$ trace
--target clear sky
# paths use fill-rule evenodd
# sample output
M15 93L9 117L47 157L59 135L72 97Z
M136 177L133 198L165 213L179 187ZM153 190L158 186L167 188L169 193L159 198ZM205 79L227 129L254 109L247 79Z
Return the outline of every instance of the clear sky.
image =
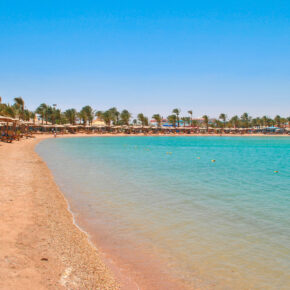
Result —
M34 109L41 103L56 104L63 109L74 107L78 109L89 103L94 109L102 110L115 106L120 110L124 108L135 114L142 112L146 114L159 113L165 116L175 107L181 108L184 114L191 108L196 117L206 114L214 117L222 112L230 115L246 112L253 116L264 115L273 116L277 114L284 116L290 115L290 0L277 0L273 1L261 0L172 1L144 0L124 1L71 0L27 1L0 0L0 95L4 101L12 102L13 97L22 96L30 109Z

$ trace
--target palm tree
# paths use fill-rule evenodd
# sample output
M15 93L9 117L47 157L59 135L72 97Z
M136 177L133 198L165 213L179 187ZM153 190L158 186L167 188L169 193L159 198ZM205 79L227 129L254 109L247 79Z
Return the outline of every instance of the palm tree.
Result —
M36 110L35 112L40 115L40 116L42 120L42 125L44 121L45 120L47 124L47 120L48 106L44 103L42 103Z
M46 115L47 121L52 123L53 125L55 120L53 113L55 112L53 112L53 108L50 106L48 106L46 111Z
M270 118L266 116L263 116L262 118L263 126L270 126L274 124L274 121Z
M251 117L249 117L248 113L244 113L241 117L241 119L243 123L245 128L248 128L249 127L249 123L251 119Z
M23 101L22 97L16 97L18 98L14 98L15 104L17 109L19 109L19 116L18 114L19 119L23 119L24 117L24 99Z
M112 107L114 108L110 108L108 111L110 115L111 120L113 123L113 125L117 125L119 122L120 114L117 109L116 107Z
M190 115L190 119L191 127L193 126L192 120L193 121L192 119L193 115L193 111L191 110L189 110L188 113Z
M279 128L281 124L281 118L278 114L274 119L275 123Z
M263 116L261 120L262 120L263 125L265 128L268 124L268 117L267 116Z
M128 110L123 110L120 115L120 117L122 124L129 126L129 122L130 122L131 115Z
M148 117L145 116L144 119L144 124L145 126L149 126L149 121Z
M184 128L187 122L189 125L191 122L189 121L191 121L190 117L182 117L181 119L183 122Z
M261 125L261 120L258 116L257 118L253 118L251 122L251 127L260 127Z
M139 113L137 116L138 121L142 123L140 124L143 126L147 125L145 124L146 122L146 118L143 113Z
M106 111L96 111L95 114L98 118L103 120L106 124L106 125L110 126L112 122L114 124L112 125L117 125L119 122L120 112L119 114L118 110L114 107Z
M57 108L53 107L52 114L53 120L53 124L61 124L62 120L61 122L62 118L62 114L60 109L55 109Z
M30 111L26 109L25 109L23 113L22 118L24 121L29 121L30 119Z
M173 125L175 128L176 126L177 118L176 114L171 114L173 115L169 115L167 118L169 123Z
M8 105L4 104L3 105L0 101L0 115L5 115L6 106Z
M161 127L162 116L161 118L160 114L154 114L152 117L156 122L159 128L160 127Z
M203 121L206 127L206 131L208 132L209 118L207 115L205 115L201 118L203 118Z
M176 115L176 118L178 126L179 128L179 124L180 120L179 118L180 112L181 110L177 108L176 108L174 109L173 109L172 113Z
M283 117L281 119L281 126L286 127L287 121L287 119Z
M290 117L287 117L286 119L288 123L288 128L290 128Z
M3 104L4 106L2 108L3 115L13 118L17 117L16 116L16 112L17 114L15 107L5 104Z
M82 119L83 124L86 125L88 121L89 125L92 125L93 117L94 119L95 114L94 110L88 105L86 106L84 106L78 114L80 119L81 121Z
M67 109L64 113L64 114L66 118L70 124L75 125L76 118L77 116L77 112L76 110L72 108L73 109Z
M235 127L233 128L237 128L239 125L239 117L237 115L233 116L230 120L230 123Z
M225 128L226 118L227 120L227 115L223 113L222 112L219 116L219 120L220 118L223 122L223 128Z
M85 111L85 110L82 109L79 113L78 111L78 117L80 121L80 123L83 123L81 124L86 125L87 121L87 115Z
M33 120L33 124L35 124L35 119L36 113L32 111L30 111L30 114L29 119L32 119Z
M192 127L199 127L199 124L197 120L192 120Z
M96 111L95 114L95 116L100 119L103 119L103 113L105 112L98 110L100 111Z
M106 125L110 127L111 125L111 113L108 111L106 111L102 113L101 117L105 123Z
M214 121L214 126L217 128L222 128L223 126L223 124L220 120L216 119Z
M94 118L95 113L91 106L87 105L88 106L84 106L81 111L83 111L83 112L85 116L86 121L88 121L89 125L92 125L92 122Z
M258 126L258 122L257 118L253 118L251 121L251 125L249 126L254 127Z

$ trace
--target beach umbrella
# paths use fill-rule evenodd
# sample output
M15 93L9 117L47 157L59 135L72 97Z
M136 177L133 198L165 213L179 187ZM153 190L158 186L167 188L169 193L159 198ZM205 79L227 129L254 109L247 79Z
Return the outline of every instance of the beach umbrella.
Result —
M9 117L3 116L0 115L0 121L9 122L9 121L13 121L14 119Z

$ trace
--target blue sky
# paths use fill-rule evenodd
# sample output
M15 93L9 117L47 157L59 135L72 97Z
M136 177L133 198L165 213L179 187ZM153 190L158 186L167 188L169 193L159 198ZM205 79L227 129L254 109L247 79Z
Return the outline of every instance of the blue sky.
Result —
M180 108L184 114L191 108L196 117L207 114L213 117L222 112L230 115L246 112L253 116L260 115L290 115L290 1L242 1L192 1L120 1L72 1L24 1L0 0L0 95L4 101L12 102L14 96L22 96L31 110L41 103L56 104L63 109L74 107L78 109L87 104L100 111L116 105L120 109L126 108L134 114L141 112L150 115L160 113L166 117L174 107Z

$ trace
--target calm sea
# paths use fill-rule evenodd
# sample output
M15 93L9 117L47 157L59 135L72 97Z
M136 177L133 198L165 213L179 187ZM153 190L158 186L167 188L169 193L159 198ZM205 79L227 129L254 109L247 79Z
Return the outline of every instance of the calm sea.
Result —
M276 137L135 137L101 137L49 139L40 143L36 150L46 162L53 173L56 181L68 200L77 220L88 232L107 258L126 275L126 270L139 285L144 285L149 289L176 289L200 287L202 289L290 289L290 138Z

